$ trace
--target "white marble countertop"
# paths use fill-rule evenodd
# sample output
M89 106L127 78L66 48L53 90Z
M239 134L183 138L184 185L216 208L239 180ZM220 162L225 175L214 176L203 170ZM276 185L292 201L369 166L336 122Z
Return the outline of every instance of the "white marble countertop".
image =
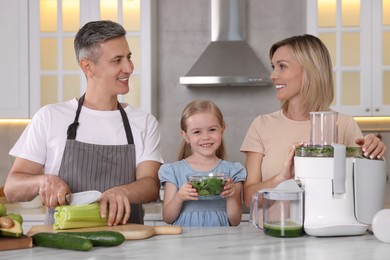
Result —
M305 236L297 238L278 238L265 235L259 230L249 224L242 224L237 227L213 228L183 228L183 233L179 235L159 235L143 240L129 240L118 246L108 248L96 247L87 252L82 252L39 247L28 249L13 250L0 252L0 259L46 259L50 258L61 259L146 259L178 259L182 260L187 259L276 259L302 260L306 259L363 260L389 259L390 253L390 244L381 243L375 236L368 233L362 236L318 238L318 237Z

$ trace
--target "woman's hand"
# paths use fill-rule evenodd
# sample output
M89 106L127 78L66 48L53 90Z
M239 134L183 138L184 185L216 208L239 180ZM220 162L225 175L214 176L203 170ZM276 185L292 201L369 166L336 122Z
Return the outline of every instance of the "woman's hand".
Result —
M386 145L375 135L373 134L368 134L363 138L359 138L355 140L355 143L361 146L364 153L364 156L369 157L372 159L375 158L382 158L384 155L387 149Z
M224 191L221 193L221 197L226 198L234 196L235 192L234 184L232 178L228 178L224 186Z
M285 157L283 169L282 170L278 175L281 180L282 181L290 179L294 177L294 160L295 150L297 145L292 145L289 150L287 156Z

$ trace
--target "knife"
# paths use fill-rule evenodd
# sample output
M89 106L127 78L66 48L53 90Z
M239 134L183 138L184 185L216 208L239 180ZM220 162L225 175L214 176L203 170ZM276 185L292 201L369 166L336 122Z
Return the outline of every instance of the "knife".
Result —
M88 204L93 203L99 201L102 195L103 194L99 191L95 190L88 190L90 191L86 191L68 194L65 196L67 204L73 205L77 205Z

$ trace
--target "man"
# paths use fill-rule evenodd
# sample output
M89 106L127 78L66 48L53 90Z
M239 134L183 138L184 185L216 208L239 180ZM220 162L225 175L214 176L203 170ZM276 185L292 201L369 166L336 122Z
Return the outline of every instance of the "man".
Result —
M117 95L129 93L129 78L134 68L131 58L131 52L125 37L126 32L122 26L110 21L96 21L85 24L75 36L74 44L77 60L87 79L87 91L81 98L46 106L38 111L10 152L16 158L5 183L4 192L9 201L29 201L39 194L43 202L48 208L46 223L54 223L53 213L56 206L66 204L65 194L88 190L99 190L103 193L100 203L100 212L102 217L108 216L108 226L127 223L143 223L142 203L154 202L158 197L160 187L157 172L163 160L159 148L160 135L156 119L150 114L132 108L126 104L119 104Z

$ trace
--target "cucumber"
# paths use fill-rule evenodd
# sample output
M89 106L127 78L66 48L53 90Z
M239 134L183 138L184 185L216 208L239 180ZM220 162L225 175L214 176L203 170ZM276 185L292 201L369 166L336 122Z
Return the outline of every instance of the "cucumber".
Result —
M105 246L107 247L112 246L116 246L122 244L125 240L125 238L123 234L119 232L113 231L88 231L84 232L60 232L58 233L71 235L86 238L92 241L93 246Z
M55 233L42 232L36 234L32 236L33 244L38 246L54 248L61 249L67 249L81 251L86 251L90 250L93 246L92 242L88 239L83 237L77 236L67 235L69 234Z

